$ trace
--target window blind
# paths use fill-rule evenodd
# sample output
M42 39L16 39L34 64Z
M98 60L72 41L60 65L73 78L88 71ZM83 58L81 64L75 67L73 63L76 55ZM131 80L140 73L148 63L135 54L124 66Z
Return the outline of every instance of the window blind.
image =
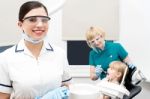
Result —
M67 0L63 8L62 25L62 39L65 40L85 40L85 33L87 29L91 26L99 26L101 27L107 32L106 37L107 40L118 40L119 34L119 0Z

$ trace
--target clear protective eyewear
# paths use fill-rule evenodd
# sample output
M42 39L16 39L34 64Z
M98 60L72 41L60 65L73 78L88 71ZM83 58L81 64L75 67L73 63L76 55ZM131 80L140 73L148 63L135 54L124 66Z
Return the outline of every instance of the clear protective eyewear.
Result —
M93 39L90 41L88 42L92 45L94 45L102 39L102 35L99 35L97 36Z
M26 21L30 23L31 24L37 24L35 23L39 22L39 20L43 23L49 23L47 22L51 19L50 18L49 16L28 16L30 17L26 17L21 21Z

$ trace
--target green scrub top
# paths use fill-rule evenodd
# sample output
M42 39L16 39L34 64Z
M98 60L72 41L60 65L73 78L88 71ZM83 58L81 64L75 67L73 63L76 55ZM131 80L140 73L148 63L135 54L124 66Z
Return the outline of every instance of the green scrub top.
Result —
M108 68L110 63L113 61L123 61L128 55L127 51L121 46L121 44L108 41L105 41L105 45L104 50L102 50L98 49L97 52L93 50L90 51L89 56L89 65L95 66L95 67L100 64L104 71L107 71ZM102 73L100 77L100 79L102 79L107 76L106 75L105 73Z

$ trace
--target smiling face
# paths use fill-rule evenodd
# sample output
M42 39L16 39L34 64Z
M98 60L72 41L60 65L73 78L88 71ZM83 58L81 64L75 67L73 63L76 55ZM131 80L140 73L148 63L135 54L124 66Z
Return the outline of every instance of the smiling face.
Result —
M99 27L100 28L96 27L90 27L90 28L86 33L86 38L87 42L90 47L96 47L102 49L103 49L105 40L105 33L103 29Z
M40 8L36 8L31 10L24 16L23 21L19 21L19 25L21 28L26 34L34 39L38 40L42 39L46 36L48 29L48 23L49 17L48 17L46 12L44 8L42 7L38 7Z
M103 49L104 45L104 39L102 35L100 34L96 34L98 35L95 35L93 39L89 41L90 44L95 47Z

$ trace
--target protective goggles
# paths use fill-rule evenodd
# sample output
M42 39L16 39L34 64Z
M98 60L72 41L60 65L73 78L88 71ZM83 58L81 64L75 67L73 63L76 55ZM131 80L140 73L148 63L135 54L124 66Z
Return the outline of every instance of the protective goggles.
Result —
M36 23L40 21L43 23L48 23L48 22L50 19L50 17L46 16L28 16L30 17L26 17L21 21L26 21L32 24Z
M102 35L97 35L95 38L89 41L88 41L90 45L94 45L98 42L102 40Z

